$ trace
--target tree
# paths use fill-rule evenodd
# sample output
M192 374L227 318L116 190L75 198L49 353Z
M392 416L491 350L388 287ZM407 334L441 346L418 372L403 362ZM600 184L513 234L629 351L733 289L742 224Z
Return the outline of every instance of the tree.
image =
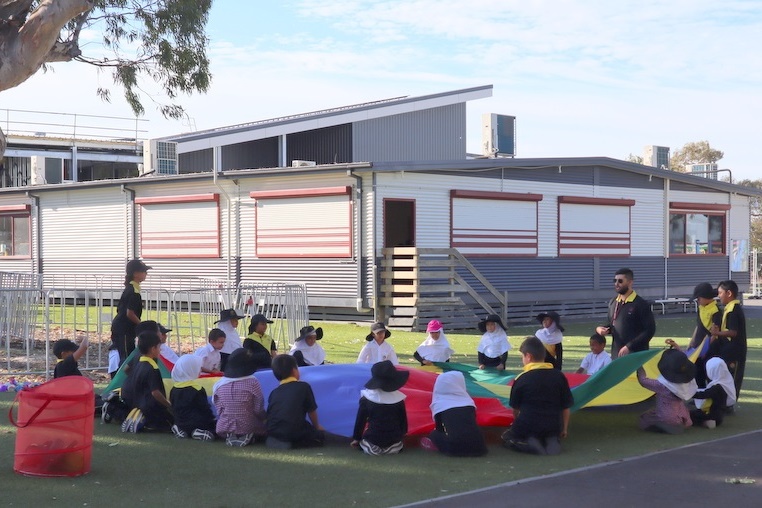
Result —
M205 31L212 0L0 0L0 92L17 86L51 63L77 61L112 70L114 82L123 88L124 96L137 116L144 113L140 84L141 79L147 78L159 84L171 103L158 105L165 117L178 118L183 115L182 107L173 103L179 93L206 92L211 79L206 51L208 41ZM79 38L83 30L96 30L102 34L103 54L87 56L80 49ZM102 88L97 92L105 101L110 99L110 90ZM5 151L5 137L0 129L0 156Z
M639 164L643 164L643 157L630 153L625 160L629 162L631 162Z
M691 142L687 143L681 148L675 151L670 158L670 169L679 172L685 172L687 164L693 164L714 163L723 158L724 152L714 149L710 146L708 141Z

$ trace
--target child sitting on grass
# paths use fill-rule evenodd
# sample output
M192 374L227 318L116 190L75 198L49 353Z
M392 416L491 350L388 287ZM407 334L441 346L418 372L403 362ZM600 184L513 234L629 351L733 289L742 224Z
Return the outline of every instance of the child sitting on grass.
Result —
M421 446L426 449L437 450L447 455L454 456L481 456L487 454L487 449L483 435L477 423L475 405L473 399L468 395L463 374L457 371L449 371L439 375L435 382L432 395L431 411L436 427L428 436L421 439Z
M478 356L479 369L483 369L487 367L494 367L498 370L504 370L505 368L508 352L511 348L506 332L506 328L503 324L499 316L493 314L478 323L478 328L483 334L477 348Z
M268 447L284 449L322 446L325 439L324 428L318 423L317 406L311 386L307 383L299 381L299 371L296 360L293 356L286 354L276 355L272 362L272 370L275 377L280 383L270 394L268 401L267 414L267 439L266 443ZM305 420L305 416L309 417L311 424Z
M404 401L406 396L398 390L406 383L409 376L409 371L398 371L390 360L386 360L374 364L371 369L372 378L364 385L366 389L362 390L352 438L351 446L358 447L367 454L372 455L396 454L403 450L403 439L407 431L407 419Z
M79 346L69 339L61 339L55 342L53 348L53 352L57 360L54 370L54 378L69 376L83 376L78 368L78 360L86 353L88 346L88 340L86 335L81 341Z
M521 452L542 455L555 455L561 452L560 439L567 437L570 417L570 409L573 404L573 397L566 377L550 363L543 363L546 352L544 344L535 336L525 338L520 347L524 369L515 379L510 395L509 403L514 412L514 423L502 436L505 446Z
M202 359L194 355L182 355L174 366L171 374L174 384L170 393L170 400L173 411L175 424L170 428L177 438L185 438L190 437L197 440L210 441L214 439L215 420L205 390L198 381L201 370Z
M692 425L691 417L685 404L697 391L697 385L695 381L695 366L682 351L676 348L671 348L664 351L657 365L660 374L657 379L648 378L643 368L639 368L637 372L638 382L645 388L656 393L656 403L655 407L643 413L639 420L639 427L643 430L673 434L679 434Z
M208 339L208 343L199 349L195 353L202 361L201 372L217 375L221 374L220 368L221 362L221 350L224 346L226 336L224 332L216 327L209 331Z
M228 446L241 447L248 445L252 440L263 441L266 435L266 413L264 407L264 399L260 384L253 373L257 370L257 363L255 355L250 349L240 348L232 352L228 358L224 372L224 377L213 386L213 400L218 416L216 428L216 434L225 439Z
M171 405L167 398L161 374L157 363L160 353L160 339L157 333L152 331L145 331L138 336L138 348L141 356L135 366L131 368L122 388L122 397L127 405L132 409L131 414L123 423L122 428L123 432L137 432L143 428L147 430L169 430L174 422L170 409ZM142 417L135 417L135 409L142 413Z
M371 325L370 333L366 337L367 344L361 350L356 363L369 363L374 364L386 360L391 361L394 366L399 364L398 358L394 349L386 340L391 336L391 331L388 330L383 323L378 322Z
M612 362L610 352L605 351L606 341L605 336L595 333L590 337L589 342L590 353L588 353L582 361L580 368L575 372L579 374L585 373L591 376Z
M444 333L442 323L438 320L431 320L427 326L427 337L418 347L414 355L415 359L423 365L432 365L436 362L449 362L451 356L454 352L450 347L449 343Z

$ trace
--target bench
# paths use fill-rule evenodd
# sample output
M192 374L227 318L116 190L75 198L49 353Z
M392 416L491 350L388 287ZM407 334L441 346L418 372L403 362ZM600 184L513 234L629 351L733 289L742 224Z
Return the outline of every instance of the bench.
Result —
M651 304L652 311L654 311L654 307L660 306L662 315L666 314L667 308L673 306L678 307L682 306L682 312L687 312L689 307L692 307L693 311L697 311L697 302L688 298L676 298L655 299Z

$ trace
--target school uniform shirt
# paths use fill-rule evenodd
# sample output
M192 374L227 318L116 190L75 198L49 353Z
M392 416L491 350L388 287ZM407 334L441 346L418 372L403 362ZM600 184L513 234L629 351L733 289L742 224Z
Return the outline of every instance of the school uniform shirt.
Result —
M311 386L307 382L298 381L294 378L288 378L272 391L268 399L267 416L267 434L281 441L296 442L306 439L313 430L311 425L305 421L306 414L318 409Z
M202 368L209 370L219 370L221 362L221 356L220 351L215 349L209 342L196 351L194 354L202 359Z
M225 354L229 354L239 348L243 347L242 341L237 329L232 326L230 320L217 323L217 327L225 333L226 339L222 349L221 348L221 353Z
M262 370L271 368L272 356L272 352L277 350L277 346L271 336L267 334L261 335L252 332L243 342L243 347L251 350L254 354L257 366L257 370Z
M298 366L311 366L324 364L326 355L324 348L317 341L311 346L307 345L305 340L296 341L289 353L290 355L296 357Z
M710 334L709 329L714 325L721 327L722 315L716 302L713 301L708 304L703 306L699 306L696 316L696 327L689 343L689 348L697 348L705 338Z
M215 420L209 404L205 389L196 382L186 382L176 383L173 387L170 393L170 401L172 406L175 422L178 427L190 435L196 428L215 432Z
M747 354L747 345L746 322L743 309L738 299L728 303L725 307L721 323L721 331L732 330L736 331L736 336L731 338L723 347L719 355L727 362L745 362Z
M375 340L371 340L361 349L356 363L369 363L373 364L387 360L391 361L393 365L398 365L399 363L396 353L393 347L385 340L379 345Z
M639 383L645 388L655 393L655 407L641 415L640 420L641 429L654 424L664 424L687 427L692 425L691 417L684 401L697 391L697 386L693 380L691 395L687 395L691 387L680 387L679 384L665 382L662 375L657 379L648 378L643 370L639 368L637 375ZM681 385L688 385L687 382Z
M122 397L127 405L132 408L139 408L149 422L153 417L162 416L166 409L153 397L152 392L157 389L166 396L164 385L158 365L154 359L142 355L139 360L131 369L123 385L122 393Z
M363 439L381 448L386 448L401 441L407 432L408 426L404 401L405 395L398 391L388 392L378 389L363 389L361 393L353 434L353 439L359 441Z
M602 351L601 353L596 354L592 352L588 353L583 359L581 363L581 368L583 368L588 375L592 375L612 362L610 353L606 351Z
M226 437L230 434L240 435L251 434L262 436L267 433L264 399L259 381L253 375L240 378L230 378L224 377L213 386L213 400L218 416L216 427L216 433L222 437Z
M174 365L179 359L179 357L173 349L169 345L165 343L160 343L160 355L165 359Z
M547 363L530 363L524 367L524 372L516 377L510 394L509 405L514 409L519 409L519 414L511 428L518 439L524 439L530 436L543 437L559 436L562 430L562 411L573 406L573 397L567 380L564 374Z
M124 288L117 305L117 314L112 321L111 332L111 337L112 343L110 349L116 349L120 355L120 361L123 362L126 358L135 348L134 340L136 336L135 329L135 324L127 316L127 311L132 310L139 319L142 317L143 306L139 283L132 281Z
M78 368L78 364L76 360L72 354L66 358L57 360L54 370L54 378L58 378L68 376L82 376L82 375Z
M649 303L641 297L634 291L624 300L619 295L610 301L608 313L612 336L612 356L618 355L620 349L626 345L631 352L648 350L650 341L654 335L656 330L655 320Z

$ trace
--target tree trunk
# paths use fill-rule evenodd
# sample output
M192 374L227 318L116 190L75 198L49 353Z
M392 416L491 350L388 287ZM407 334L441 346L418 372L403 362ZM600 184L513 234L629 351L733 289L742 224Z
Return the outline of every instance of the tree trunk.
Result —
M68 22L80 14L92 8L92 0L41 0L37 8L33 10L24 23L17 28L12 24L5 24L0 32L0 91L12 88L24 82L38 71L54 47L61 30Z

